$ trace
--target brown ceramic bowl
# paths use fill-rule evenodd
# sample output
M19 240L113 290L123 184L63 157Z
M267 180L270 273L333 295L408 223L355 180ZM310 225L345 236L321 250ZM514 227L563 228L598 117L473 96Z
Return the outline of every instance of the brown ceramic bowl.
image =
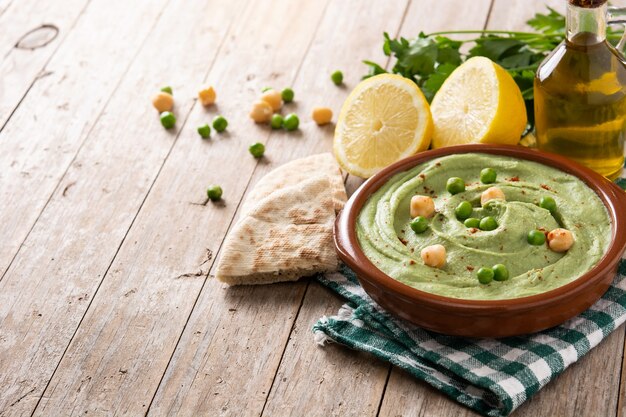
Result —
M393 164L369 179L351 197L335 222L335 245L340 258L355 271L364 290L381 306L392 314L429 330L451 335L470 337L503 337L537 332L557 325L580 313L589 307L605 293L613 279L626 244L626 193L610 181L589 169L561 156L541 152L521 147L486 145L462 145L424 152ZM605 205L612 222L612 241L606 253L597 265L584 275L572 282L547 292L531 296L504 300L468 300L440 296L415 289L390 277L380 270L365 256L358 243L355 226L357 216L367 199L392 176L436 157L470 152L510 156L520 159L538 162L561 170L579 178L595 191Z

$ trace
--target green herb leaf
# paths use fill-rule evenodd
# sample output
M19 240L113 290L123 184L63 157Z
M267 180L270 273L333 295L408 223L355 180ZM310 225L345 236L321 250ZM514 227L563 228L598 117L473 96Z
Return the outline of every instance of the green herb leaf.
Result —
M433 74L428 77L422 85L422 90L426 98L430 103L435 94L440 88L444 82L448 77L458 66L458 64L449 63L445 63L438 66Z

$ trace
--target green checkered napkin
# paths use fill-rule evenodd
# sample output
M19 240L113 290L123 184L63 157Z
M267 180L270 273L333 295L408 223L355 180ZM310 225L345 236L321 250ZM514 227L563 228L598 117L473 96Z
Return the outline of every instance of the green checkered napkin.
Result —
M616 277L606 294L588 310L559 326L531 335L498 339L470 339L447 336L427 331L391 316L380 307L367 295L359 284L353 271L343 265L338 273L317 277L321 283L350 301L341 308L337 316L321 318L313 327L316 342L322 345L331 340L356 349L368 352L405 370L417 378L428 383L460 403L488 416L507 416L540 389L593 348L626 320L626 260L622 260ZM617 183L624 188L626 179Z

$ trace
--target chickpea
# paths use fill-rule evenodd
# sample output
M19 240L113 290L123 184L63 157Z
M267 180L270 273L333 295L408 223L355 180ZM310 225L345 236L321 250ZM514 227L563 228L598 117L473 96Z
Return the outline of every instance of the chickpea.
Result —
M548 245L550 249L556 252L564 252L570 249L574 242L574 239L572 234L569 230L561 228L557 228L548 233Z
M506 201L505 195L501 189L497 187L490 187L481 194L481 206L484 206L488 201L496 199Z
M165 92L160 92L153 96L152 101L153 106L156 108L159 113L166 112L164 111L169 111L173 108L174 100L172 95Z
M256 123L263 123L268 122L271 118L273 113L272 108L267 102L260 100L254 103L249 115Z
M326 107L314 107L312 113L312 118L319 126L324 125L330 123L332 118L333 113L331 109Z
M427 218L429 218L433 216L435 212L435 206L433 201L431 197L426 196L416 195L411 198L410 205L410 214L412 218L420 216Z
M264 92L261 96L261 100L264 101L270 105L273 111L277 111L282 108L283 104L282 96L280 92L273 89L269 89Z
M440 244L436 244L434 245L428 246L420 252L421 257L425 265L437 268L442 268L446 263L446 250L444 246Z
M216 93L213 87L208 85L205 85L200 89L198 93L198 97L200 101L203 106L209 106L215 103L216 99Z

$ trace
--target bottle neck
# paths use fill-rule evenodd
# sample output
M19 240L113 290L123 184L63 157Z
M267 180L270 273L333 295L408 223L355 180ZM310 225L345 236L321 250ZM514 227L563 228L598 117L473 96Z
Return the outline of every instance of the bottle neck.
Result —
M566 18L566 35L569 42L576 44L585 43L583 44L598 43L606 40L606 30L607 4L605 3L592 7L580 7L568 2Z

